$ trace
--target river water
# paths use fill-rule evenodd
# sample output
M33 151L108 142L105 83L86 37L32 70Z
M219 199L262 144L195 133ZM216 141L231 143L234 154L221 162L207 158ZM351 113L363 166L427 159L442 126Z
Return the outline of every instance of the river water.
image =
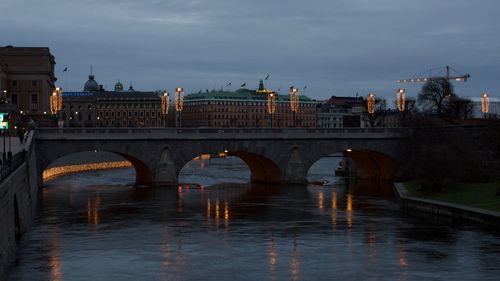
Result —
M327 185L297 185L281 186L248 184L249 172L244 164L233 159L215 159L211 161L192 161L183 169L180 179L183 184L177 188L150 188L133 186L134 170L130 169L91 172L62 177L46 184L34 226L19 241L16 266L7 273L6 280L293 280L500 280L500 233L473 225L458 225L451 222L402 212L394 201L390 183L358 182L344 183L332 175L337 159L327 158L315 166L309 174L311 181L329 181Z

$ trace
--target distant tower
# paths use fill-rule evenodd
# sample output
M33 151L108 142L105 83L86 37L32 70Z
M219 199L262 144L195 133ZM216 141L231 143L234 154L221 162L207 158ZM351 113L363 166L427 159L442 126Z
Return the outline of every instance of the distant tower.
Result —
M128 91L131 92L135 92L134 88L133 87L132 82L130 82L130 85Z
M264 90L264 88L265 90L264 85L262 78L260 81L258 90Z
M91 65L91 72L89 76L88 75L89 80L85 83L84 88L84 92L90 92L99 91L99 86L97 82L93 79L95 78L93 74L93 68Z
M123 91L123 84L118 80L119 81L115 84L114 91L119 92Z

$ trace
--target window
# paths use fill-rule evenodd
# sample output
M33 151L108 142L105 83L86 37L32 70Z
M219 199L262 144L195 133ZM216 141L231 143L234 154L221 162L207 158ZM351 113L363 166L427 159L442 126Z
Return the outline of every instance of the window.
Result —
M37 80L32 80L31 83L32 86L35 87L37 86L38 82Z
M12 80L11 83L13 87L17 87L18 85L18 81L16 80Z
M18 101L18 97L17 92L15 95L14 92L11 96L11 101L12 103L17 105Z
M31 96L31 110L37 110L38 108L38 94L34 93L32 93Z

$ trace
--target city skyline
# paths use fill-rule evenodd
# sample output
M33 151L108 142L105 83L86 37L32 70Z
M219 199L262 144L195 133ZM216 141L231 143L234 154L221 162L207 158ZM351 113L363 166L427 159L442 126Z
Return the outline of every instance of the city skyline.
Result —
M333 95L342 96L366 96L370 91L389 100L395 99L396 88L405 87L409 97L416 97L422 84L396 84L397 79L411 78L428 69L450 65L461 72L472 74L469 82L455 82L458 95L476 97L484 90L495 96L499 83L495 78L500 62L496 52L500 46L496 28L500 22L494 13L500 5L494 1L469 2L465 1L416 2L404 1L385 1L375 4L369 1L341 1L307 4L298 1L265 3L247 3L186 1L165 3L158 1L84 1L73 3L52 0L41 3L36 1L9 1L3 5L9 12L0 19L1 45L26 46L48 46L56 58L56 73L58 85L69 91L81 91L92 66L96 80L110 91L119 79L127 89L131 81L137 91L172 89L182 85L188 93L221 88L231 83L231 90L235 90L245 82L249 88L256 88L259 80L269 75L266 87L286 93L289 86L294 85L301 90L307 85L306 95L316 99L326 99Z

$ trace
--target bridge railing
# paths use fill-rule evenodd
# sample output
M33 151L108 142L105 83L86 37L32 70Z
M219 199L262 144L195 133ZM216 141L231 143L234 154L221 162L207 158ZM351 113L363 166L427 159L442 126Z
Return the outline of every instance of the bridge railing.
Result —
M11 159L9 160L1 161L0 164L0 181L1 183L5 179L14 171L20 166L24 163L25 159L26 152L23 150L13 155Z
M318 134L353 133L397 133L408 128L39 128L36 132L43 134L150 134L154 133L173 134L254 134Z

